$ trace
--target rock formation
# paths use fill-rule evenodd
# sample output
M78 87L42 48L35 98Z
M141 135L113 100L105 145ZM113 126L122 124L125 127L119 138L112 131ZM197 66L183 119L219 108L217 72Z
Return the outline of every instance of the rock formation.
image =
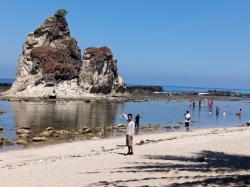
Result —
M133 94L145 94L159 92L163 93L164 91L162 87L160 86L127 86L127 88L126 89L128 93Z
M107 47L95 48L91 47L86 49L85 49L83 57L83 63L81 67L80 75L79 76L80 84L83 88L91 93L100 93L107 94L112 92L112 91L124 93L125 89L124 84L122 78L118 75L117 66L117 61L113 56L111 49Z
M66 10L60 9L52 16L46 19L44 23L33 32L29 33L26 41L23 46L23 53L19 58L18 71L17 69L16 79L10 90L4 94L8 96L21 97L50 98L79 98L87 96L93 96L97 94L114 95L125 92L125 84L121 77L118 75L117 66L117 61L114 57L111 50L107 47L96 48L92 47L85 49L84 52L83 57L81 57L81 51L75 39L71 37L67 22L65 18Z

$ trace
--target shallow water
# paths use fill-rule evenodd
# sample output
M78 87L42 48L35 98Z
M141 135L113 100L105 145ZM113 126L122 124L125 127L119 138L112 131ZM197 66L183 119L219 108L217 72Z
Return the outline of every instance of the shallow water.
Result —
M214 101L214 105L212 113L210 113L206 103L202 105L204 106L199 107L197 102L194 108L190 106L188 101L184 101L178 102L172 101L168 102L160 101L158 102L129 103L124 104L124 109L126 112L130 112L134 114L138 113L142 116L141 121L142 124L159 124L163 125L170 124L174 125L179 123L183 120L185 111L188 110L191 112L191 122L192 120L191 126L194 128L205 128L224 127L228 127L237 126L250 120L250 103L247 101ZM239 111L240 108L242 108L242 117L238 117L234 114ZM220 109L220 114L216 117L215 110L217 105ZM223 112L226 112L226 116L223 116ZM120 119L117 120L120 122Z
M175 93L192 92L202 93L206 93L209 90L226 91L234 92L235 93L250 94L250 89L241 89L233 88L235 89L225 88L216 88L200 87L194 87L178 86L162 86L164 91L166 92Z
M142 125L156 124L167 125L175 125L182 121L183 121L185 111L190 109L193 123L190 124L193 129L202 128L227 127L237 126L244 123L250 119L250 101L215 101L214 109L211 115L206 104L201 107L196 106L195 108L189 106L189 102L187 101L170 102L162 101L140 102L141 103L133 102L122 103L114 102L93 102L87 103L83 101L67 101L33 102L27 102L23 101L19 102L14 102L0 101L0 108L6 111L6 113L0 116L0 126L6 128L4 132L0 133L0 137L7 137L12 140L15 140L16 136L15 130L23 126L30 126L33 134L37 134L43 131L47 127L51 126L57 129L63 129L67 130L78 131L84 127L94 128L97 127L109 126L114 124L125 123L124 119L121 118L120 113L122 112L142 115L141 122ZM219 116L216 116L214 111L216 106L219 106L221 111ZM235 114L241 107L243 110L241 118L237 117ZM18 146L12 146L3 149L14 149ZM226 111L226 116L221 115Z

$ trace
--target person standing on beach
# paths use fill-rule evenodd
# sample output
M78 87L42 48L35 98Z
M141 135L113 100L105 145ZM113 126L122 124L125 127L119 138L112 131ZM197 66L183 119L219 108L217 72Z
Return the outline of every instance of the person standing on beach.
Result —
M190 122L191 116L189 112L190 111L186 111L185 116L185 123L186 131L188 132L190 130L189 125L190 127Z
M139 122L141 117L138 113L138 115L136 115L135 120L135 127L139 127Z
M128 151L127 155L133 155L133 137L135 133L135 123L134 123L132 114L130 113L127 115L123 113L123 115L127 121L126 139L126 144L128 147Z

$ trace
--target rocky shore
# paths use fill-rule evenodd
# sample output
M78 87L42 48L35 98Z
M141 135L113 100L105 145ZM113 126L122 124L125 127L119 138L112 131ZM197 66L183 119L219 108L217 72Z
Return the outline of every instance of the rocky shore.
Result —
M118 125L90 128L85 127L77 131L68 130L62 129L56 129L52 127L48 127L41 132L37 133L32 127L27 126L23 126L17 129L16 130L17 137L16 135L15 141L7 138L3 137L0 141L0 146L13 146L14 144L27 146L28 145L32 146L37 145L45 145L50 144L61 143L67 141L88 140L108 138L107 137L123 136L126 131L126 124L118 124ZM173 125L168 125L162 126L158 124L153 125L152 123L147 125L142 125L138 128L136 128L136 134L141 133L145 134L146 133L160 132L169 131L175 131L181 129L181 124ZM0 127L0 133L10 130L4 128Z
M131 93L126 96L127 100L130 101L140 102L156 100L161 101L167 101L178 100L176 101L189 100L196 101L209 99L218 100L229 100L227 101L234 100L249 100L250 98L250 94L244 94L236 93L228 94L228 92L213 92L204 94L200 94L196 92L192 92L174 93L161 92L149 91L151 90L146 91L139 89L140 90L134 90L129 92Z
M26 101L38 101L55 100L53 99L60 100L83 100L87 102L108 100L109 101L122 101L122 102L126 101L139 102L155 100L161 101L182 100L194 100L196 101L208 99L219 100L246 100L250 99L250 94L244 94L225 91L208 90L206 94L200 94L197 92L170 93L164 92L161 86L127 86L124 94L117 94L116 96L112 95L94 94L84 94L80 96L75 97L75 96L68 97L52 98L54 97L47 98L32 96L27 97L27 96L18 97L14 95L11 96L1 95L1 88L0 91L0 100L17 101L25 100ZM9 90L11 86L10 84L3 84L2 90Z
M100 127L91 128L85 127L77 131L62 129L56 129L52 127L47 127L42 131L38 132L33 128L29 126L23 126L16 129L15 128L17 137L13 140L4 137L0 139L0 148L3 146L23 145L25 146L30 145L30 146L43 145L53 144L71 141L84 140L88 140L101 139L110 137L123 136L126 131L126 124L118 124L115 125ZM153 124L141 125L135 129L137 134L141 134L165 132L173 132L183 130L185 129L183 123L181 122L174 125L167 124L163 125L157 124ZM250 127L250 121L246 123L239 126L241 127ZM11 129L5 129L2 127L0 127L0 134Z
M0 83L0 95L1 97L1 93L6 91L10 89L12 85L13 84L5 83Z
M164 92L163 88L160 86L127 86L126 89L127 92L131 94L142 94L153 93L160 92Z

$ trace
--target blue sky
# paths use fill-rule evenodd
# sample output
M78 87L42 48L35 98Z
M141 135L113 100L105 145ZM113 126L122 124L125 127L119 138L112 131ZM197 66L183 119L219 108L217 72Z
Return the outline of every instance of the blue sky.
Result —
M0 38L1 42L0 49L0 78L14 78L17 67L17 60L28 32L33 31L50 15L60 8L66 8L69 12L67 18L72 36L76 38L81 49L91 46L99 47L105 45L111 47L118 61L119 72L127 83L176 85L233 88L250 88L250 75L249 71L250 49L250 1L246 0L150 0L126 0L122 1L116 0L44 0L7 0L0 0Z

